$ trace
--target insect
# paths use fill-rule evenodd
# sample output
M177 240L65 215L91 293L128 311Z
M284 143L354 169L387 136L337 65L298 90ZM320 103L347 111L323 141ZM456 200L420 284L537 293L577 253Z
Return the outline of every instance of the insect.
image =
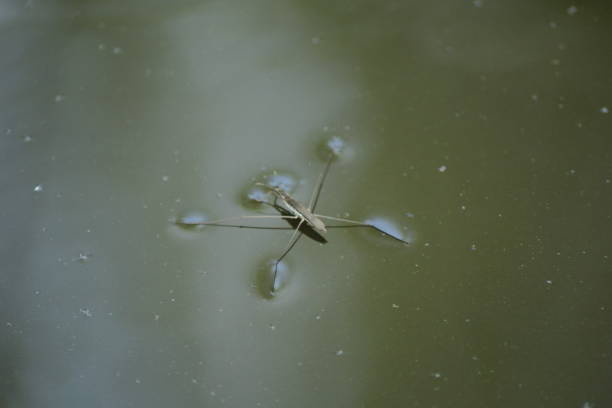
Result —
M226 218L210 221L190 221L185 219L175 221L176 224L186 226L212 226L242 228L294 230L283 252L273 261L273 276L270 290L272 294L280 288L277 281L279 264L292 249L301 237L305 234L313 239L323 243L327 242L324 236L330 228L342 228L361 227L373 229L392 239L407 244L411 244L403 238L370 223L314 213L326 178L334 158L334 154L331 154L314 188L308 205L304 205L293 197L286 191L280 188L261 183L255 183L274 197L272 202L256 199L256 201L274 208L280 214L268 215L246 215ZM286 221L291 225L288 227L266 227L236 224L232 222L251 219L281 219ZM344 225L326 225L323 220L342 223Z

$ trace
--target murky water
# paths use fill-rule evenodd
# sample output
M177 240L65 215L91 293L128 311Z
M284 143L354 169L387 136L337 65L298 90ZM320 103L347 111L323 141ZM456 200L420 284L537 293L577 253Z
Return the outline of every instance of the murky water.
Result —
M612 196L610 18L607 2L517 4L511 1L423 2L174 2L112 1L97 5L68 1L48 2L7 0L0 6L2 87L0 146L1 201L0 338L2 357L0 405L10 407L71 406L229 406L602 407L612 405L610 394ZM324 241L303 237L282 261L275 294L270 294L270 264L282 253L293 231L289 229L178 227L173 220L202 221L273 213L256 181L280 187L307 204L331 149L336 153L316 208L319 214L371 223L408 245L370 228L329 228ZM289 227L283 220L251 220L252 225Z

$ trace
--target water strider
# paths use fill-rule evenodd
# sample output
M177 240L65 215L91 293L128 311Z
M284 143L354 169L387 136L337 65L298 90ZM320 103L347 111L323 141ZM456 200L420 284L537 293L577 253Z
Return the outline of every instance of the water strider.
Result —
M267 229L293 229L294 231L286 247L279 257L274 261L271 294L278 290L277 279L278 265L291 250L304 233L321 242L327 242L323 236L329 228L339 228L362 227L371 228L386 236L403 243L409 244L409 242L382 229L375 225L354 220L323 215L314 213L324 182L335 155L331 153L323 171L320 175L307 206L294 198L287 192L279 188L262 183L255 184L262 187L275 197L272 203L267 201L256 199L260 203L271 206L278 211L281 215L248 215L226 218L210 221L198 221L178 220L175 224L187 226L203 225L242 228ZM264 227L236 224L230 222L248 219L284 219L290 223L291 227ZM350 225L326 225L323 220L342 222ZM318 237L314 237L303 228L310 228Z

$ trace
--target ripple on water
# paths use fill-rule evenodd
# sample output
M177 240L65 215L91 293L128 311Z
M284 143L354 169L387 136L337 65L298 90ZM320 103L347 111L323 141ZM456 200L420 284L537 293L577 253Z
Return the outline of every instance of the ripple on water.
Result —
M203 228L203 225L199 225L199 223L207 221L208 217L204 213L196 211L186 211L188 212L181 213L177 216L175 221L177 226L183 229L188 230L198 230Z
M256 277L255 286L259 294L266 299L271 299L277 295L279 291L283 290L287 286L290 279L290 271L286 263L282 260L277 267L276 279L274 279L274 266L276 259L267 259L260 264Z
M319 158L323 161L327 161L332 154L334 161L341 157L345 157L348 149L348 146L345 140L339 136L335 135L333 136L324 138L317 146L316 150Z
M413 232L407 228L402 229L398 225L391 221L385 218L381 217L372 217L362 221L367 224L375 227L381 231L385 234L390 235L386 238L391 240L391 237L411 244L414 242Z
M251 209L256 209L261 208L263 202L270 202L270 196L268 191L263 187L256 185L256 183L262 183L272 187L278 188L289 193L293 193L297 186L298 180L294 174L284 171L263 171L255 177L241 190L240 199L242 206Z

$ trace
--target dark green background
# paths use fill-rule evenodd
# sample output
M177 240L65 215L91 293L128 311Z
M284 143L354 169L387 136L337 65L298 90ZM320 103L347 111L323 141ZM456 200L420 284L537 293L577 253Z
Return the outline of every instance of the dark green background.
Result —
M604 407L612 405L611 227L612 203L612 68L611 59L612 15L607 1L571 3L498 1L292 1L107 1L5 1L0 8L1 89L0 134L0 405L10 407L255 406L302 407ZM287 257L288 280L273 300L261 295L262 266L283 251L288 232L217 229L185 232L170 225L169 218L194 211L215 218L253 212L241 204L240 195L255 176L275 170L297 176L296 198L306 199L323 165L315 151L331 136L340 136L348 143L344 157L332 167L320 201L321 213L355 218L386 217L415 238L409 249L362 230L330 230L326 246L304 238Z

